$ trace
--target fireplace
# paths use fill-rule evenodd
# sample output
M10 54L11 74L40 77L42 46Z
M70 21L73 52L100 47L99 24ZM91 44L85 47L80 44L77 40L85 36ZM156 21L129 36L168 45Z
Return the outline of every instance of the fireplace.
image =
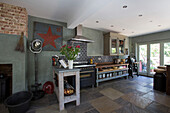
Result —
M1 100L3 100L12 94L12 64L0 64L0 96Z

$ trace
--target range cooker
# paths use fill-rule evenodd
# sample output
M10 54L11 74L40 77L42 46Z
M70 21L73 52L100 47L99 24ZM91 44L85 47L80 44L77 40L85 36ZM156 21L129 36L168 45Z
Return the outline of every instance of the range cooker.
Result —
M84 61L80 62L73 62L73 67L75 68L79 68L80 70L80 86L81 88L90 86L93 87L94 87L96 82L95 73L95 66L97 65L93 64L89 64L87 61Z

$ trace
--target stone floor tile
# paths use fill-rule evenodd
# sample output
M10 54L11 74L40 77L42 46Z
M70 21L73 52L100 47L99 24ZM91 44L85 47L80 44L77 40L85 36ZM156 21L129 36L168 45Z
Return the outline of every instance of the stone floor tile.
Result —
M93 109L95 108L88 102L85 103L80 103L80 105L78 106L73 105L75 106L73 107L67 108L67 107L66 105L66 109L68 113L83 113ZM69 102L68 104L70 104Z
M85 113L101 113L95 109L91 109L93 110L86 111Z
M44 97L38 100L32 101L31 100L31 104L30 109L35 109L45 107L49 105L49 102L48 95L45 95Z
M113 101L115 102L122 106L126 106L129 102L128 101L121 98L119 98Z
M153 86L152 86L148 84L149 85L147 85L143 87L152 88L153 90Z
M94 91L90 91L92 92L82 92L80 95L80 99L81 103L85 103L86 102L97 98L103 96L101 93Z
M29 110L25 113L36 113L36 110Z
M136 91L136 89L128 88L124 88L122 89L116 89L119 91L125 94L129 94L128 93Z
M110 99L108 97L102 96L104 97L100 97L96 99L95 99L90 102L92 106L96 109L101 113L111 113L113 111L117 109L120 109L122 107L120 105L114 102Z
M142 96L145 98L147 98L157 102L164 105L168 107L170 107L170 96L164 95L154 92L150 92Z
M146 86L148 83L141 81L135 81L136 83L142 86Z
M58 104L58 100L56 94L54 93L52 94L48 94L48 97L49 105Z
M114 100L124 95L124 94L119 91L112 88L106 88L108 89L104 89L99 92L104 95L113 100Z
M59 111L59 108L57 104L55 104L45 107L37 109L36 108L36 113L67 113L67 111L65 110Z
M61 112L76 113L97 113L101 112L108 113L143 113L148 112L153 113L166 113L164 112L170 113L170 107L166 104L170 104L166 101L168 100L169 101L170 96L168 96L164 93L152 89L153 83L153 78L149 78L144 76L134 76L133 78L129 77L129 79L127 79L121 78L104 82L101 82L98 87L91 88L91 87L81 89L80 93L81 101L80 105L76 107L76 102L72 102L65 104L65 110ZM42 113L46 112L51 113L58 113L59 111L57 98L55 94L51 94L53 95L46 95L41 99L36 101L32 101L30 110L26 113L37 113L35 112ZM115 98L115 94L118 95L117 93L114 92L119 92L124 95L122 97L116 96ZM154 97L153 94L149 96L148 95L150 92L156 94L156 99L154 94ZM1 103L0 105L0 113L1 113L2 109ZM8 110L5 107L6 112L3 113L8 113ZM151 103L149 102L152 101Z
M153 82L149 84L149 85L153 87Z
M128 88L128 85L123 84L119 83L121 84L112 85L111 88L118 90Z
M144 109L145 107L149 105L152 101L152 100L144 98L144 97L138 95L133 93L129 93L129 94L122 96L122 98L132 103L133 104L134 104L139 107Z
M0 103L0 113L9 113L8 111L8 107L7 109L4 104Z
M148 113L150 112L146 111L145 110L138 107L130 103L127 104L127 105L115 111L117 113Z
M148 106L145 108L151 113L168 113L169 108L156 102L153 102Z
M132 86L128 87L139 91L144 93L148 93L148 92L152 91L152 88L148 88L137 84L137 85Z

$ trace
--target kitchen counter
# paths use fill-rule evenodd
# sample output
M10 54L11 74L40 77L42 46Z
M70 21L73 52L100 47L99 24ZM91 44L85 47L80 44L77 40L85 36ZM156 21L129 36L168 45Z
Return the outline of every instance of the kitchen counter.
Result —
M64 68L59 68L54 66L53 69L54 71L58 73L61 72L71 72L80 71L80 69L76 68L72 69Z

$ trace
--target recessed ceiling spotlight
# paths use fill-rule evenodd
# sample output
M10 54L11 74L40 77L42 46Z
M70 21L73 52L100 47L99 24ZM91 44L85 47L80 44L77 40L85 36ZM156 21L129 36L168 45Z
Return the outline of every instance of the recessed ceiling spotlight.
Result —
M132 33L134 33L133 31Z
M99 21L96 21L96 23L99 23Z
M126 29L121 29L124 30Z
M112 24L110 27L114 27Z
M161 25L158 25L158 27L161 27Z
M124 5L123 8L127 8L127 5Z
M137 16L141 17L144 15L141 14Z
M151 22L153 21L148 21Z

